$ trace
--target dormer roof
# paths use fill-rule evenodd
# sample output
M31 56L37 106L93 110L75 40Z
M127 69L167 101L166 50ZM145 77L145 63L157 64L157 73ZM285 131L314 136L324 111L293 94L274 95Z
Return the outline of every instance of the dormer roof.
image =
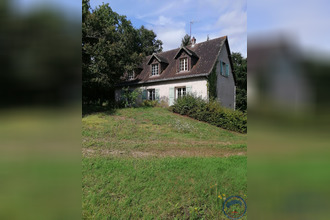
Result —
M198 58L197 54L185 47L180 47L180 48L174 57L174 59L177 59L179 55L182 50L186 52L189 56L193 57L193 56Z
M167 59L158 55L154 53L153 53L147 63L149 66L151 62L152 62L153 58L157 59L158 62L163 63L167 63L168 65L168 63Z

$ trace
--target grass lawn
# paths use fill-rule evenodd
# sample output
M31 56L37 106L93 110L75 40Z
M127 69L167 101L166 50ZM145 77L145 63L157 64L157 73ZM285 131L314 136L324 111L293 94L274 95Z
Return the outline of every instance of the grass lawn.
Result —
M228 131L190 118L171 113L167 109L157 108L133 108L131 109L122 109L111 112L102 112L85 115L82 120L83 130L83 218L104 219L203 219L225 219L225 216L221 210L224 197L239 195L247 201L247 178L246 135ZM243 219L247 218L246 214Z

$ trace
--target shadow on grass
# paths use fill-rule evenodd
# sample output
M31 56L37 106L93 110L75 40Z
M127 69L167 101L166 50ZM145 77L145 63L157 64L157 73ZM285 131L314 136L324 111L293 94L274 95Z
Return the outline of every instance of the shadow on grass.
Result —
M101 112L106 114L111 115L115 114L117 110L116 108L112 106L108 106L92 105L82 105L82 117L86 117L87 116L95 113L99 113Z

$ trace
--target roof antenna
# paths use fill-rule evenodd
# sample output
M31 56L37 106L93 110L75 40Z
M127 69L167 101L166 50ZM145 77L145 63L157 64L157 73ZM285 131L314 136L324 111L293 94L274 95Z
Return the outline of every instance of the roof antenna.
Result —
M193 21L194 20L190 21L190 39L191 37L191 25L195 22Z

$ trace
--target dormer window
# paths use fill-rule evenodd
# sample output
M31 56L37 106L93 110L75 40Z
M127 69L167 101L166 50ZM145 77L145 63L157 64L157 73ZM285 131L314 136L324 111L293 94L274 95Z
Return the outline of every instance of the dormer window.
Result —
M134 71L130 71L132 72L128 72L128 80L133 80L135 77Z
M157 64L152 64L152 76L154 76L159 75L159 65Z
M176 59L176 72L178 73L192 71L194 66L197 62L199 59L199 58L196 53L191 50L186 48L187 47L181 47L173 58Z
M188 58L181 58L180 61L180 72L183 71L188 71Z

